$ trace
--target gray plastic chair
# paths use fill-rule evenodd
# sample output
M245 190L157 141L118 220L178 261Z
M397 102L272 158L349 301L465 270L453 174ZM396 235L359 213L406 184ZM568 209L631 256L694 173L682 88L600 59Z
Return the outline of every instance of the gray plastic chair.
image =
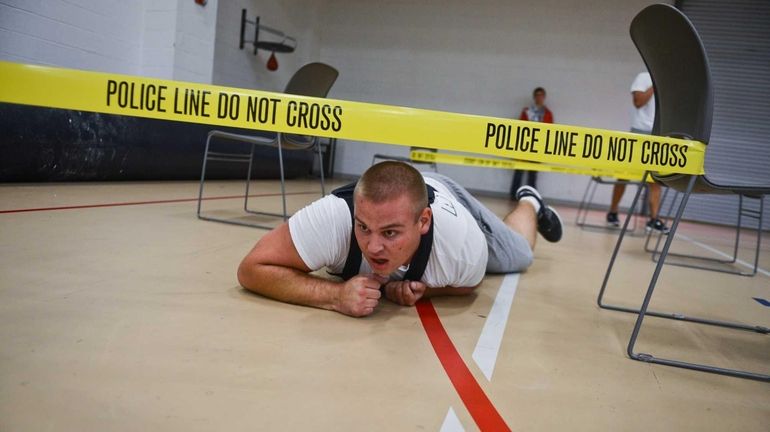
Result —
M647 7L634 18L630 28L631 37L650 71L654 83L656 100L656 115L653 134L662 136L683 137L709 143L713 110L713 95L711 75L708 60L700 38L688 18L671 5L658 4ZM755 332L764 335L770 333L770 329L760 326L692 317L677 313L656 312L648 310L651 299L687 202L692 193L708 193L731 194L760 197L770 193L770 185L735 185L714 183L707 175L671 175L663 176L652 173L654 179L683 194L650 282L640 309L636 309L606 304L603 299L609 278L632 214L639 200L640 191L637 191L612 255L597 301L601 308L638 314L627 348L628 357L635 360L762 381L770 382L770 375L658 357L647 353L636 353L635 346L644 318L651 316Z
M274 227L231 219L225 219L202 215L201 208L206 171L208 161L232 162L237 163L248 163L248 173L246 179L244 206L244 211L251 214L275 217L282 217L284 221L288 219L286 200L283 150L301 150L317 152L320 166L321 196L325 196L325 184L322 152L318 137L292 134L277 133L275 137L268 137L238 134L216 130L211 130L207 136L202 169L197 208L197 215L199 219L267 229ZM278 151L278 159L280 175L283 214L251 210L248 205L250 184L254 162L255 146L263 146L276 147ZM284 92L288 94L317 97L326 97L338 76L338 70L324 63L315 62L304 65L292 76L287 85ZM250 153L215 152L211 150L211 138L216 138L250 144Z

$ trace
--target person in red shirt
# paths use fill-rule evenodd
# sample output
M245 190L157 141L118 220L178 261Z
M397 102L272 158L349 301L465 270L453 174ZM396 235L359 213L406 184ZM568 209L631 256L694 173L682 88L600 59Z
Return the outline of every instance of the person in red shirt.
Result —
M533 92L533 104L523 109L519 117L519 120L549 123L553 123L553 113L545 106L546 92L543 87L536 87ZM528 174L527 186L536 187L537 171L516 170L513 177L510 194L512 199L515 200L516 193L522 184L522 178L525 173Z

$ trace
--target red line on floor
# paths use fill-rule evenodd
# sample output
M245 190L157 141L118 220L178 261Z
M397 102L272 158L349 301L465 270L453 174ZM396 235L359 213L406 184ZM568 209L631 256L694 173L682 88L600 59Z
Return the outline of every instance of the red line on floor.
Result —
M0 210L0 214L12 213L31 212L66 210L107 207L128 206L154 204L176 203L197 201L199 198L186 198L182 199L177 199L157 200L145 201L123 202L65 206L51 207L27 208L20 209ZM219 196L202 198L204 200L218 200L244 198L244 195L232 195L230 196ZM259 197L280 196L280 193L271 193L269 194L254 194L248 196L250 197ZM296 192L292 193L286 193L286 195L299 195L315 193L318 192Z
M498 412L466 365L453 344L441 322L435 309L430 300L421 300L416 305L417 311L424 328L436 354L454 387L472 417L481 431L510 431L510 429Z

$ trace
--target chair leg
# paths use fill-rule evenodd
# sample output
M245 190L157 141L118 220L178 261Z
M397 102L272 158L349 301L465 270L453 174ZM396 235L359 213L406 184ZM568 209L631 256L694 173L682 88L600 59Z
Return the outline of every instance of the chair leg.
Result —
M244 209L247 213L255 215L274 217L282 218L285 222L288 218L286 201L285 178L282 153L282 147L280 143L280 137L279 137L277 146L281 187L281 191L283 211L282 213L266 212L254 210L245 207ZM263 229L267 229L269 230L274 228L274 226L251 224L245 224L245 225ZM252 176L249 173L249 178Z
M589 192L596 184L596 183L593 177L591 177L588 183L580 202L577 213L575 223L578 227L584 225L587 217L587 210L588 212L587 203L588 203L587 199Z
M245 195L244 202L244 211L249 211L248 207L248 203L250 192L250 185L252 178L252 171L254 158L255 148L255 144L252 144L251 149L248 167L246 179Z
M238 220L233 218L227 219L213 217L202 214L202 198L208 161L215 161L247 163L248 167L243 208L249 214L283 218L284 221L288 219L286 201L285 178L282 153L282 148L280 144L280 135L278 141L279 163L281 178L281 186L283 206L283 213L262 212L249 209L250 186L252 175L255 165L254 161L256 144L274 145L274 140L241 135L216 130L212 130L207 137L198 198L197 213L199 219L270 230L275 226L262 225ZM250 153L238 153L216 152L212 151L212 139L215 137L223 139L252 144Z
M597 303L600 308L630 312L625 308L620 308L613 306L604 304L603 299L609 279L621 245L627 231L630 220L634 216L634 212L639 201L642 190L641 186L637 190L627 214L614 249L597 298ZM646 171L642 179L642 183L646 182L649 172Z
M209 134L206 141L202 166L201 174L201 178L199 188L199 192L197 204L197 216L199 219L203 219L201 216L202 196L203 192L208 157L210 142L212 136L213 135Z
M688 200L696 182L697 176L692 176L684 194L671 228L670 234L667 238L646 293L641 307L638 312L638 316L627 347L627 353L631 359L644 362L659 364L688 369L761 381L770 382L770 375L743 371L734 369L723 368L669 359L659 358L647 353L636 353L634 349L645 315L652 315L647 311L660 274ZM763 333L767 333L768 329L764 329Z
M695 259L725 264L734 263L737 258L737 254L739 245L742 222L743 204L742 196L739 195L739 206L738 210L736 236L734 243L734 252L732 257L727 260L696 255L669 252L668 256L675 257L679 257ZM651 256L652 262L657 262L660 254L660 245L663 234L658 232L655 247L649 251L645 243L645 251L652 252ZM679 196L679 192L676 192L667 212L665 218L670 223L673 219L671 216L676 200ZM720 271L720 270L707 267L670 262L667 264L671 265L708 270Z
M759 200L759 208L757 224L757 233L755 255L753 271L752 275L756 275L758 268L758 264L761 247L762 230L763 224L764 202L764 197L760 195Z
M641 190L638 190L627 215L622 229L612 255L597 298L597 304L600 308L610 310L636 314L640 313L639 309L612 304L605 303L604 297L615 261L632 213L637 204ZM770 333L770 328L762 326L716 320L687 316L681 313L676 313L652 311L647 310L646 315L663 318L716 326L766 334ZM667 243L674 238L670 233L666 241ZM685 207L680 202L680 209Z
M612 182L604 181L599 177L599 180L593 176L585 191L577 212L576 221L576 225L584 229L589 229L610 230L615 231L617 228L604 225L587 222L588 213L600 184L611 185L617 184L619 181ZM638 217L634 217L633 227L630 231L629 236L636 236L636 232L638 227ZM626 182L624 183L628 185L634 185L641 189L646 187L646 183Z
M284 163L283 164L282 148L280 135L279 133L278 142L278 146L279 164L280 172L281 190L282 200L283 220L286 221L288 220L286 200L285 182Z
M708 263L714 263L715 265L698 264L690 262L678 261L669 261L665 264L683 267L712 271L749 277L756 275L758 266L758 255L759 249L755 250L754 268L748 272L719 267L719 265L732 264L737 262L741 234L743 230L743 217L746 216L756 219L762 217L761 213L753 210L746 209L744 203L744 197L739 195L739 202L735 238L733 244L733 252L732 256L726 259L700 255L669 252L667 256ZM647 243L645 243L645 251L652 253L651 258L653 262L658 262L660 254L660 246L662 234L658 234L658 238L655 247L651 250L647 248ZM669 208L666 218L670 220L671 213ZM761 237L761 227L757 234ZM671 205L673 206L675 199Z
M657 232L656 244L654 248L650 248L649 245L651 239L654 234L655 236L657 231L651 230L647 233L644 248L644 252L656 253L659 249L663 233ZM671 214L673 211L674 206L679 196L679 191L674 191L673 197L665 214L662 218L670 223L671 219ZM665 202L667 197L669 193L672 189L667 187L663 193L661 200L661 205ZM655 263L654 254L651 258Z
M741 195L739 195L739 206L738 210L737 223L736 234L732 258L730 258L729 263L734 263L737 261L742 227L742 223L744 212L744 197Z
M316 139L316 143L317 151L319 159L319 168L321 184L321 196L324 197L325 195L325 183L324 172L323 157L321 149L320 140Z
M635 234L638 228L639 221L640 215L635 213L633 221L634 220L633 226L631 232L633 233L629 235L633 235ZM643 193L642 196L646 197L649 192L647 188L647 184L646 182L642 182L637 185L638 189L642 190ZM642 235L644 234L644 230L642 230ZM631 184L633 183L628 183Z

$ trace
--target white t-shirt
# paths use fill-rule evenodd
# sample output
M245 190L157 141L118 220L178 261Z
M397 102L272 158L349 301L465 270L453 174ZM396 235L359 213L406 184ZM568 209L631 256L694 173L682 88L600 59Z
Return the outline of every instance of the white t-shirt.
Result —
M634 107L631 124L631 128L648 132L652 131L655 113L655 96L653 95L646 104L639 108ZM652 80L650 74L647 72L643 72L638 74L632 84L630 89L632 93L638 91L643 92L653 86Z
M422 280L428 287L471 287L480 283L485 273L488 256L486 240L472 215L468 211L443 184L434 179L425 178L425 182L436 189L435 200L431 205L434 225L433 246ZM333 273L342 273L350 245L352 225L349 208L344 200L333 195L329 195L312 203L293 215L289 220L289 228L292 240L303 262L313 271L326 267ZM359 274L371 274L372 270L365 258L363 258ZM390 275L391 280L402 280L406 270L402 268Z

